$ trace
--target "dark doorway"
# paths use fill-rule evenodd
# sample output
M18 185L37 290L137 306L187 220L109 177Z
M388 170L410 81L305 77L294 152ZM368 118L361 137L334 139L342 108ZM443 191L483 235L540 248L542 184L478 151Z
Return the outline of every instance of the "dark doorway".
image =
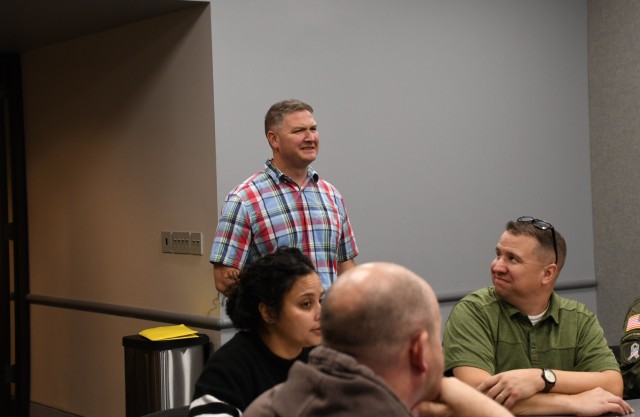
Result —
M26 299L29 290L26 180L24 130L23 123L22 90L20 56L16 54L0 54L0 359L2 367L2 387L0 393L0 416L29 416L30 372L30 326L29 309Z

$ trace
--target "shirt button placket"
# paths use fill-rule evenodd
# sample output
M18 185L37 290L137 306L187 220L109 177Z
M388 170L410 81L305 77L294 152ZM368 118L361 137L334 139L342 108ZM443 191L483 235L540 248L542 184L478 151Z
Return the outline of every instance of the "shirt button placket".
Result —
M535 339L532 335L533 334L529 334L529 348L530 362L532 367L537 367L539 360Z

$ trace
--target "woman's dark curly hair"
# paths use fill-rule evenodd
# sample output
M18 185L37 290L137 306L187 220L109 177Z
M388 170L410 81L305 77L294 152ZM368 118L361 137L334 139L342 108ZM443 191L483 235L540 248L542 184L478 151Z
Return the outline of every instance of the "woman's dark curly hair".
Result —
M281 313L283 297L300 278L315 272L315 267L309 258L296 248L283 247L277 249L274 253L266 255L256 260L240 271L236 284L232 287L226 303L226 311L235 328L247 330L257 330L262 318L258 307L261 302L277 317Z

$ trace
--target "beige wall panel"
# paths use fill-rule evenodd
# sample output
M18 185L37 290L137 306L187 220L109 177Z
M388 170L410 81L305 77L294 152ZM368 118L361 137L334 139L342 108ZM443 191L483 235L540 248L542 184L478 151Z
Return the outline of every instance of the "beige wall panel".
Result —
M23 55L28 183L31 290L34 294L217 317L213 302L216 293L208 260L216 217L215 164L211 30L209 6L196 7L33 51ZM44 307L35 307L32 323L33 340L32 401L89 417L124 416L124 367L121 337L157 323ZM161 230L204 232L204 256L165 254L161 252Z

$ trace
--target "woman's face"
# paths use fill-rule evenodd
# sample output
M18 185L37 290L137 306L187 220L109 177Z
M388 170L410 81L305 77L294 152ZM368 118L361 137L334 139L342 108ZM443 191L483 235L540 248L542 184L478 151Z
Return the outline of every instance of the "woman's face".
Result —
M283 295L282 306L280 313L272 322L266 326L267 330L268 345L276 355L286 358L292 358L297 356L303 347L309 347L319 345L321 341L320 318L321 302L324 292L319 276L314 272L299 278L288 292Z

